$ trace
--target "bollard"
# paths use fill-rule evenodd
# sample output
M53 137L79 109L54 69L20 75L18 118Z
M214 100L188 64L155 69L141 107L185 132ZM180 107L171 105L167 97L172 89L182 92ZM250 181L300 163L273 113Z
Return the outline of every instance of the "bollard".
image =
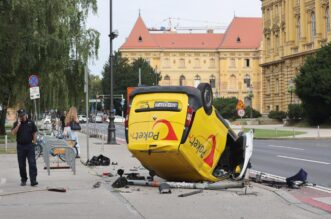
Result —
M5 152L7 152L8 146L8 142L7 135L5 135Z
M317 129L318 127L317 132L317 137L320 138L320 128L318 124Z

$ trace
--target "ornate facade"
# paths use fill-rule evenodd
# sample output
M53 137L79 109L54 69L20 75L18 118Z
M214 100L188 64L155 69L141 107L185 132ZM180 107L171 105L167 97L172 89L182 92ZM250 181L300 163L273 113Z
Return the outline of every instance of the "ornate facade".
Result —
M261 101L262 87L261 64L262 24L262 18L243 18L235 17L224 34L214 33L211 30L206 33L178 33L171 31L154 32L148 30L140 16L139 16L129 36L124 44L119 49L123 57L127 58L131 61L140 57L147 59L153 68L162 73L162 79L159 85L181 85L196 86L202 82L209 82L213 88L214 94L216 96L230 97L234 96L243 100L248 96L251 88L253 95L253 108L261 111L262 105Z
M266 113L273 110L287 111L289 103L299 103L300 101L294 94L293 80L298 73L307 56L316 52L316 50L331 40L330 23L330 7L331 0L262 0L264 47L262 68L263 88L262 95L263 107L262 111Z

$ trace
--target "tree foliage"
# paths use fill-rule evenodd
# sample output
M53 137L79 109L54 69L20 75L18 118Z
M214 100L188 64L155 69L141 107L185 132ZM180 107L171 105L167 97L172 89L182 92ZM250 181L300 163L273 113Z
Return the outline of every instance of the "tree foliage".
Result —
M213 104L214 106L220 113L224 118L233 120L237 118L238 118L236 107L238 100L236 97L226 98L222 97L220 98L215 98Z
M82 103L83 90L84 68L89 58L97 57L97 53L99 45L99 33L92 29L86 29L85 24L85 20L90 12L97 13L96 0L26 0L22 1L18 0L1 0L0 5L0 92L0 103L3 107L5 112L8 107L20 105L31 110L32 105L29 98L28 81L28 76L32 74L37 74L40 79L40 87L41 97L39 105L42 110L53 108L64 109L71 105L75 105L79 107ZM5 114L0 117L0 133L3 132Z
M312 124L319 124L330 118L331 114L331 44L323 47L314 55L308 57L304 65L301 67L300 72L297 76L295 80L296 90L295 89L296 94L302 101L303 107L305 111L305 115L308 117L308 121Z
M141 81L143 86L148 86L157 85L161 79L161 74L151 67L149 63L145 60L141 58L136 60L131 63L129 63L128 59L122 57L120 52L116 52L113 58L113 70L114 86L113 88L114 94L120 95L123 94L125 99L127 92L127 87L137 87L139 79L139 67L141 70ZM105 65L102 73L103 77L102 82L102 86L104 94L110 94L110 67L109 60ZM109 101L106 101L105 108L109 110ZM115 106L119 101L115 99Z

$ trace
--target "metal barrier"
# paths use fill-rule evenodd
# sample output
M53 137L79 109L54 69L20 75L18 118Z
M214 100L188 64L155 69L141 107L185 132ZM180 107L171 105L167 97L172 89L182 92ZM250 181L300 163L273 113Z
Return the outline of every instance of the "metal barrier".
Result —
M73 148L69 146L68 145L65 139L58 139L54 137L50 136L44 136L44 140L42 144L43 150L43 157L47 170L49 176L50 174L50 168L51 170L50 163L50 159L51 153L55 151L57 149L59 150L64 149L64 153L65 160L67 164L72 170L75 176L76 172L76 166L75 162L76 154Z

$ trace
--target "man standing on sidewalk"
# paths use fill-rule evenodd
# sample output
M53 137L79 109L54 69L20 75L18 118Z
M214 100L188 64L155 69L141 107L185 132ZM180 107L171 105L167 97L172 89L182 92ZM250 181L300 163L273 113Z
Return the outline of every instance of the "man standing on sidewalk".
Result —
M26 159L28 159L29 167L29 171L31 186L35 186L39 184L36 179L37 175L37 168L36 164L34 144L36 143L37 137L37 128L34 122L28 119L27 112L23 109L17 110L18 116L18 120L14 124L12 131L12 135L16 135L17 147L17 151L19 167L21 179L21 186L25 186L27 180L26 163Z

